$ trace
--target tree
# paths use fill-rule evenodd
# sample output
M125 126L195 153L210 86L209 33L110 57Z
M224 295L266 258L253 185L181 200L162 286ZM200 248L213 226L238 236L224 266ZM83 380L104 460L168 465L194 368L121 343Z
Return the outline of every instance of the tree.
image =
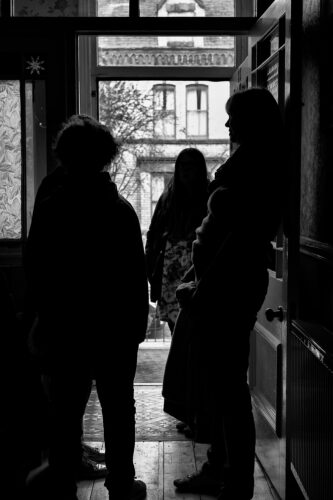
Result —
M165 111L154 112L152 88L146 91L139 88L135 82L123 81L101 81L99 89L99 118L111 131L115 138L119 141L120 147L119 154L111 166L111 174L113 179L117 184L120 193L126 196L130 196L134 194L141 184L140 173L137 165L140 158L155 157L160 154L160 148L154 142L154 120L163 118Z

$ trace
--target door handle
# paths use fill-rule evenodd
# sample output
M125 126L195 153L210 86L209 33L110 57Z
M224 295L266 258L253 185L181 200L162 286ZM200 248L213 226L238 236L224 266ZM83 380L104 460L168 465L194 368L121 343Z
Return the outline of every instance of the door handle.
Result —
M273 309L269 308L265 310L265 314L267 321L272 322L274 318L276 318L281 322L282 322L284 317L283 309L280 305L275 312Z

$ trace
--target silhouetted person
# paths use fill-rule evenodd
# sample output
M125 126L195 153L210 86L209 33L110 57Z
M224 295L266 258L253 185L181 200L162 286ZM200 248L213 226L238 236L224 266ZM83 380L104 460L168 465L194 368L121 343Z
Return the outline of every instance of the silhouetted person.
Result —
M192 244L195 237L195 230L207 212L208 186L209 182L205 158L199 150L191 147L182 150L176 158L174 174L165 190L160 197L155 208L147 235L145 250L149 282L151 286L151 300L158 303L160 320L167 322L172 333L179 310L179 306L176 296L176 289L180 283L180 279L191 266L191 258Z
M202 152L195 148L190 147L182 150L176 158L174 174L167 187L158 200L147 235L145 250L149 282L151 286L151 298L153 302L157 301L159 318L167 323L172 334L179 309L179 305L176 296L176 290L186 272L192 265L191 256L193 239L195 239L195 230L207 212L208 187L209 183L206 162ZM176 426L179 432L184 432L187 437L192 437L190 422L179 421Z
M82 419L81 434L82 437L81 442L82 456L80 468L77 471L77 479L95 479L105 477L107 473L105 462L105 453L100 451L96 448L91 446L83 441L83 421ZM54 170L42 180L37 192L34 204L35 210L39 210L38 206L40 201L42 202L45 198L48 198L58 191L68 178L68 169L60 163L55 170ZM26 310L24 315L26 318L28 323L34 321L35 313L33 304L29 304L29 293L27 293ZM90 120L89 116L80 115L85 120ZM88 403L90 393L87 391L86 396L87 400L86 403ZM64 453L67 453L67 447L64 443Z
M70 118L58 135L55 150L64 171L48 194L36 204L29 234L26 255L27 277L34 307L38 314L38 322L31 334L31 347L43 370L43 384L50 403L50 449L49 458L51 483L43 498L76 499L76 473L81 464L82 451L81 447L82 419L93 378L102 408L107 469L108 473L105 483L111 498L140 499L145 497L146 487L142 481L134 480L133 454L135 443L135 406L133 385L136 367L138 344L145 339L148 310L148 294L144 255L139 221L132 206L120 195L108 172L108 167L117 153L117 145L107 127L88 116L77 115Z
M254 485L255 430L247 377L250 333L267 292L272 240L276 234L281 220L282 208L282 187L285 158L283 127L278 105L268 90L254 88L232 95L225 106L230 118L225 125L229 128L231 141L238 146L229 159L219 168L211 185L207 216L197 230L197 237L193 245L193 268L184 279L189 282L180 286L177 293L182 308L177 320L165 372L163 392L165 397L179 399L180 404L179 387L183 387L183 405L196 423L197 439L211 444L205 464L199 472L173 482L179 491L219 493L218 500L248 500L252 498ZM186 362L175 359L178 332L183 336L186 328L189 347ZM178 387L173 387L173 370L177 370ZM205 434L201 433L200 425L203 421ZM182 372L183 382L179 381Z

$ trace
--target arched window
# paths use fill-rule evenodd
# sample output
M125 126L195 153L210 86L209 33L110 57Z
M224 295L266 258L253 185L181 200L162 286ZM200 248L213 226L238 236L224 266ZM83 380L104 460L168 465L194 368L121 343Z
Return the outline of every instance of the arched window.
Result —
M186 87L186 133L187 137L208 137L208 86L201 84L191 84Z
M170 84L158 84L153 86L154 114L154 136L174 138L176 131L175 127L176 123L175 108L175 86Z

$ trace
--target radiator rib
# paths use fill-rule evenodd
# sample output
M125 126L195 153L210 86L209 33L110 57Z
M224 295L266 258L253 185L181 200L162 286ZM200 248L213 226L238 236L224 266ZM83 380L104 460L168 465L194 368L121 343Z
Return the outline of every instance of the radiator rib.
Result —
M293 329L290 340L289 361L289 387L290 451L290 459L294 476L301 488L305 497L311 500L333 500L333 373L330 354L325 346L318 343L318 338L312 338L299 327Z

